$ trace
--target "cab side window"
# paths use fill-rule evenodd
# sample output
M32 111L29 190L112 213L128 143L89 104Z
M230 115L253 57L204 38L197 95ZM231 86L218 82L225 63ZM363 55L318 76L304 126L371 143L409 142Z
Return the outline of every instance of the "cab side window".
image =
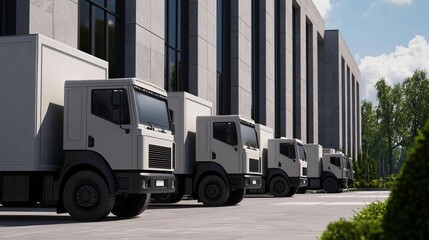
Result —
M296 153L295 149L294 144L290 143L280 143L280 154L281 154L291 159L295 159L296 157Z
M213 123L213 137L218 140L230 145L237 145L238 143L237 136L236 127L234 122L217 122Z
M330 163L338 167L341 167L340 158L338 157L331 157L330 159Z
M116 124L130 124L130 116L126 89L103 89L101 90L92 90L91 95L91 114Z

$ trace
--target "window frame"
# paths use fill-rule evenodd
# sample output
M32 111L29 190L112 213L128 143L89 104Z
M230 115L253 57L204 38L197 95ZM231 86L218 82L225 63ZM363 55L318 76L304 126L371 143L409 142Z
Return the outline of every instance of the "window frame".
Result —
M297 152L293 143L280 143L279 146L279 150L280 154L293 160L297 158ZM291 150L293 150L292 154L291 151ZM286 151L286 152L284 151L285 149Z
M92 89L91 92L90 107L91 105L91 115L95 116L102 119L112 123L116 125L130 125L131 123L131 119L130 104L128 96L128 91L124 88L117 88L113 89L111 88L108 88L104 89ZM94 93L98 92L102 92L103 91L111 91L110 102L111 105L106 107L108 108L110 107L112 112L111 115L113 117L109 118L103 115L97 113L99 112L95 112L95 106ZM121 91L121 92L123 99L120 99L121 103L120 116L121 119L119 121L115 121L114 117L114 113L113 111L116 109L113 103L113 96L114 98L113 92L115 91ZM125 99L126 101L123 100Z
M212 130L213 132L213 139L215 139L229 145L233 146L237 146L238 144L238 137L236 124L237 123L229 121L231 122L223 121L225 122L213 122ZM221 125L225 124L224 130L224 136L220 136L218 137L216 136L218 132L216 128L216 125ZM228 134L232 134L232 139L230 140L228 140ZM233 132L229 132L228 129L233 129ZM219 127L224 127L222 126L221 126Z
M125 57L124 53L125 49L125 22L124 18L125 14L125 5L126 1L121 0L103 0L104 6L99 3L95 0L79 0L78 13L78 48L83 51L100 58L109 62L109 77L113 78L116 77L124 77ZM103 11L103 28L104 26L103 56L97 56L98 47L96 50L97 41L96 30L96 11L100 10ZM83 16L82 8L84 4L88 4L89 8L88 13L89 23L87 44L89 49L83 49L83 41L82 37L83 33L81 29ZM110 43L111 38L109 32L110 26L109 22L111 16L115 19L113 24L115 29L114 38L115 44L111 46ZM111 1L115 1L115 10L109 9L109 4ZM111 47L115 49L110 50Z

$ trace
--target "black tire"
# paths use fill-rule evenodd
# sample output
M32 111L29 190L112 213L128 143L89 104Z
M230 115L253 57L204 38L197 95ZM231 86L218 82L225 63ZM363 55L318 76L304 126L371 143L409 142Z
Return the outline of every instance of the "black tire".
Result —
M284 177L280 176L274 176L276 177L272 178L269 184L269 189L271 194L275 197L287 197L290 191L290 185L286 179Z
M227 206L231 206L235 205L239 203L244 199L245 194L245 190L244 188L242 189L237 189L233 190L229 193L229 197L226 202L225 205Z
M287 197L291 197L297 193L298 189L298 187L290 187L290 190L288 194L287 193Z
M305 187L300 187L297 192L299 194L305 194L307 190L307 188Z
M91 171L82 171L76 173L69 178L64 186L63 195L63 204L68 213L75 219L81 221L97 221L106 217L112 209L115 202L115 194L110 192L106 182L105 182L103 178L96 173Z
M222 178L216 175L209 175L202 179L198 186L198 195L199 199L205 206L212 207L221 206L225 204L229 197L229 190L226 185Z
M111 212L118 217L130 218L133 217L137 216L143 212L147 207L150 201L150 194L122 194L118 196L116 196L116 200L113 208Z
M334 178L330 177L329 177L325 179L323 183L323 189L328 193L337 193L339 191L339 187L338 183Z
M155 203L176 203L182 200L183 194L169 193L163 193L159 194L152 194L152 202Z

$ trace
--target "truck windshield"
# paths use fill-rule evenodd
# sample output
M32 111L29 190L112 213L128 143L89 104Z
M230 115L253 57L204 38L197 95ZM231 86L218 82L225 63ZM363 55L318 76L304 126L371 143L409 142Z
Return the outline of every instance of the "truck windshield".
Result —
M299 157L301 160L306 161L306 153L304 148L302 144L298 144Z
M170 119L168 113L167 100L155 96L148 93L143 92L136 89L136 98L138 111L139 123L147 125L165 130L170 130Z
M259 147L257 137L255 128L241 123L241 131L242 135L243 145L248 147L257 148Z

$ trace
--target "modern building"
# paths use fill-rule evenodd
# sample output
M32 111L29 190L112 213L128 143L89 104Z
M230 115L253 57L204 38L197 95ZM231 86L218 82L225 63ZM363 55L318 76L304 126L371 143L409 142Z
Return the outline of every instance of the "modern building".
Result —
M325 31L325 23L311 0L73 0L0 0L0 35L14 35L40 33L108 61L110 77L136 77L149 81L170 91L186 91L212 102L217 114L242 114L274 129L277 137L294 137L310 143L314 142L355 155L360 151L360 128L359 71L344 41L338 31Z

